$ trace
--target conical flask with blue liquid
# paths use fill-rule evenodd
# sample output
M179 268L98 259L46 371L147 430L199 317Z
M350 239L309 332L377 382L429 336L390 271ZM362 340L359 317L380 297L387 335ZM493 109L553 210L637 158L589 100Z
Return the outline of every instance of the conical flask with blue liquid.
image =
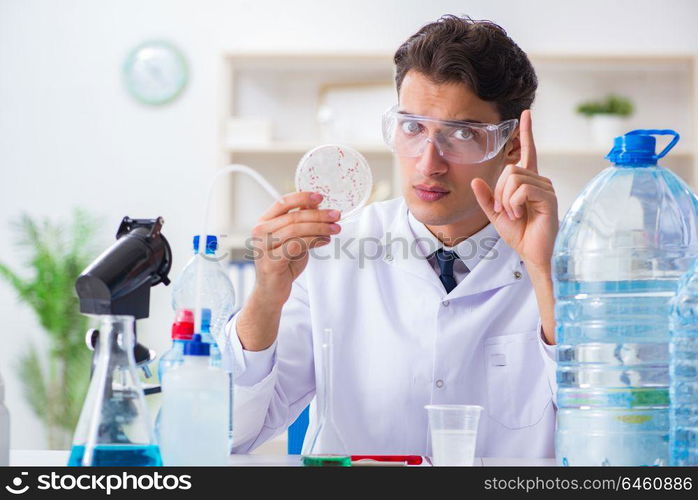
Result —
M101 321L96 347L96 361L91 381L75 433L68 466L161 466L162 462L159 448L155 441L142 387L138 377L133 351L135 339L134 330L134 320L132 316L106 315L100 317Z
M556 451L558 462L563 465L667 465L669 461L670 400L669 395L669 321L672 303L681 277L698 255L698 200L690 188L676 175L657 163L678 142L679 136L674 130L636 130L615 139L613 148L607 157L613 164L595 177L578 197L564 218L555 245L553 261L558 368ZM655 136L671 135L670 143L657 155Z

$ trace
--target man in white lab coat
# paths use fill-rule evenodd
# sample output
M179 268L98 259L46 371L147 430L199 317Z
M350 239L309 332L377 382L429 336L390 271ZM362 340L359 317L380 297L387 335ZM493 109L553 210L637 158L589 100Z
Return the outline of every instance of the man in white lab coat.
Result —
M449 403L483 406L478 436L476 456L552 457L555 415L554 308L550 258L558 226L556 197L551 182L538 174L529 108L534 98L538 80L527 57L501 28L491 23L447 16L412 35L395 53L398 106L384 115L384 137L400 161L403 197L373 204L338 224L341 214L317 208L323 197L309 192L292 193L273 205L254 228L256 283L248 301L226 328L235 380L234 452L245 453L285 430L318 393L323 394L320 360L320 339L324 328L332 328L334 342L333 419L351 454L430 454L431 448L425 404ZM317 424L317 408L313 405L304 451Z

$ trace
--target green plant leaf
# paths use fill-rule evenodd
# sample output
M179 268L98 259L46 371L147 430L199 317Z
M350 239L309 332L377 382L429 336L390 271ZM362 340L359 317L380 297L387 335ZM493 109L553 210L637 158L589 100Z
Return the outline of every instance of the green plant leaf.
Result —
M0 262L0 281L8 283L15 291L20 301L31 307L45 332L46 359L32 346L22 358L17 368L29 405L46 427L49 443L54 446L62 446L75 428L89 382L91 355L84 342L84 337L89 321L87 317L79 313L79 303L74 288L77 277L96 255L94 241L98 226L97 221L85 211L76 209L69 224L43 219L37 219L23 213L14 225L17 236L16 246L26 264L21 273Z
M578 105L576 109L578 113L582 114L588 117L601 114L621 116L626 117L632 115L634 111L634 106L631 100L627 98L611 94L600 100L593 100L584 102Z
M25 355L22 356L17 364L17 371L23 386L25 399L40 420L46 424L50 423L50 419L46 411L48 407L48 393L41 363L36 349L32 346Z

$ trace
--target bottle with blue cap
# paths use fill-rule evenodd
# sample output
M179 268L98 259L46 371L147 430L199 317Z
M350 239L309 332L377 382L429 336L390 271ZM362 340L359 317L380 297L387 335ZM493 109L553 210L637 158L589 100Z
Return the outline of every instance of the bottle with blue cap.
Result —
M234 287L216 255L218 244L216 236L208 235L204 253L199 251L199 235L193 237L193 247L194 253L173 284L172 301L173 309L177 312L184 310L192 310L195 315L195 331L203 336L205 341L211 343L220 342L225 325L234 311L235 301ZM201 327L206 319L209 325L209 331L205 333ZM204 309L209 309L208 313L204 313ZM209 314L207 319L202 315Z
M221 259L215 255L219 245L215 235L207 235L204 253L199 252L199 235L194 235L193 240L193 248L194 254L175 281L173 286L172 303L174 310L178 313L184 310L194 311L194 331L200 334L203 341L210 344L210 364L220 367L223 365L222 352L227 342L224 332L225 325L232 315L235 305L235 293L231 280L221 264ZM222 367L227 370L229 394L228 425L229 430L228 435L232 443L233 421L232 395L233 389L232 366L229 362Z
M229 451L228 429L229 419L229 395L228 374L221 368L212 364L210 360L211 344L203 341L201 334L196 333L191 340L184 343L183 356L183 363L169 370L163 380L163 394L160 421L160 448L164 465L171 466L200 465L226 465Z
M556 456L560 465L668 465L670 424L669 369L670 315L679 280L698 255L698 198L677 175L657 163L678 143L679 134L672 130L634 130L614 140L613 148L606 157L613 164L595 177L577 198L563 220L555 245L553 260L557 348L557 405ZM669 144L657 155L655 136L672 136Z

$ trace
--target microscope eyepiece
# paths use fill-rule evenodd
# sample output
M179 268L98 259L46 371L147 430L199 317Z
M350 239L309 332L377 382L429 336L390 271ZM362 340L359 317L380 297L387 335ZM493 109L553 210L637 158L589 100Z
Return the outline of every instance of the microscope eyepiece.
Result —
M150 288L160 283L169 284L168 274L172 264L172 254L169 244L160 231L164 222L162 216L155 219L133 219L124 216L116 235L117 241L90 264L76 280L76 290L80 304L80 312L87 314L131 315L136 319L148 318L149 310Z

